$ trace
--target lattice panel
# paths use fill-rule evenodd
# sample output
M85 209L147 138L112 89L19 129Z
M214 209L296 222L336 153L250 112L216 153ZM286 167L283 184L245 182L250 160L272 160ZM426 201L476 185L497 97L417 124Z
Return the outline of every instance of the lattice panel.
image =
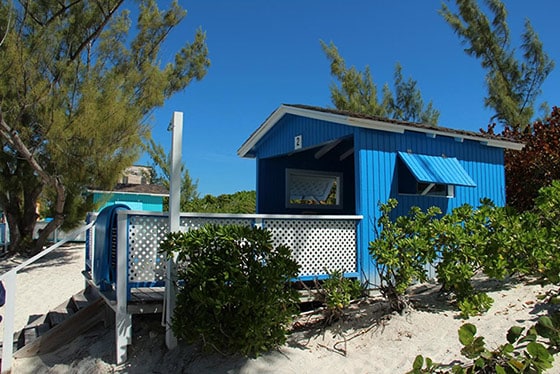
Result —
M265 226L272 234L274 245L285 244L292 250L294 258L300 266L300 276L309 276L325 274L325 269L329 271L336 270L342 270L346 272L357 272L355 221L315 220L277 220L265 219Z
M180 217L180 228L185 231L189 230L198 229L206 224L229 225L233 224L238 225L248 226L252 226L253 222L253 219L247 218L216 218L200 217L202 218L194 217Z
M163 281L165 278L166 260L164 255L158 252L161 243L168 232L168 217L146 216L138 215L140 216L129 216L129 252L128 257L129 271L128 278L129 282L146 282Z
M325 270L343 270L348 273L357 271L355 224L354 220L308 220L264 219L263 226L271 231L274 245L285 244L292 250L294 258L300 266L300 276L311 276L325 274ZM130 215L129 220L129 253L128 257L129 273L128 278L130 282L148 282L163 281L165 277L166 260L163 254L158 253L161 242L165 239L168 229L168 217L158 216ZM180 217L180 230L185 231L199 228L208 223L223 225L232 224L251 226L254 222L252 218L234 218Z

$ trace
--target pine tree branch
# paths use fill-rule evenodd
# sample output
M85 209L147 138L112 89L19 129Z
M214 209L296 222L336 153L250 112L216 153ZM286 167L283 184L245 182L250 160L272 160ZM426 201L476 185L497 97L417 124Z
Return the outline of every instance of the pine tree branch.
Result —
M86 38L85 38L77 49L70 57L67 63L67 66L74 61L80 54L89 44L93 40L98 37L103 29L107 24L119 7L123 4L124 0L119 0L115 6L111 9L110 9L108 14L104 14L104 18L102 22L98 24L95 30Z

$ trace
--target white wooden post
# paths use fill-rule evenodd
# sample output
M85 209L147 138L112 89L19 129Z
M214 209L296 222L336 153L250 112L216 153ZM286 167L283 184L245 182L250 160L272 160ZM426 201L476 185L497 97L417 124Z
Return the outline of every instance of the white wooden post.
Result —
M119 233L117 241L117 265L116 296L117 302L115 318L116 363L121 364L127 360L127 346L132 343L132 317L128 312L127 308L128 304L128 273L127 269L128 255L128 247L127 230L128 218L127 214L119 214L117 211L117 232Z
M175 232L179 230L180 202L181 178L182 144L183 116L183 112L174 112L172 121L168 129L172 131L171 165L170 176L169 215L169 232ZM166 317L165 321L166 335L165 341L168 349L174 349L177 345L177 340L171 328L172 317L174 311L177 291L176 286L176 268L174 259L170 259L167 264L167 268L165 294L165 299L166 303L165 308Z

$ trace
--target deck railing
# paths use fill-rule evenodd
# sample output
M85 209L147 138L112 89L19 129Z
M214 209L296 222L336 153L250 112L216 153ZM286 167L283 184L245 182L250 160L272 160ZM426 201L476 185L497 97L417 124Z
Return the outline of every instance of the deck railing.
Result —
M326 270L342 270L349 276L359 276L356 236L356 224L362 217L356 216L267 215L259 214L221 214L181 213L180 218L180 230L185 231L198 228L208 223L221 225L233 224L262 227L270 230L274 245L285 244L292 250L293 256L300 266L300 279L310 279L326 275ZM125 274L127 293L133 287L148 287L164 284L166 273L166 259L158 250L168 231L168 215L164 213L120 210L117 214L119 242L124 246L125 255L119 244L118 252L127 260L117 269L117 254L113 259L117 274ZM93 232L89 232L86 241L86 269L96 270L92 265L95 250Z

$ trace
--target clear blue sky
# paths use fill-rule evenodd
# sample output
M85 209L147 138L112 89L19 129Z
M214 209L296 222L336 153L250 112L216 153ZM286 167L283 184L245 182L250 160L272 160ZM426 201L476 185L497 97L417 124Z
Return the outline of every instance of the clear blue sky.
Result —
M154 139L166 148L170 148L171 134L166 130L174 111L182 111L184 115L183 161L194 179L199 179L199 194L220 194L255 189L255 162L251 159L242 159L237 156L237 150L256 128L282 103L332 107L329 86L333 82L328 61L318 41L334 42L348 66L355 65L361 72L368 64L379 89L387 82L392 85L395 62L401 62L405 78L412 77L417 81L425 101L431 100L441 112L439 126L476 131L488 124L492 112L483 108L483 99L486 93L483 71L478 60L466 55L458 38L438 13L440 2L424 0L348 0L294 0L272 1L244 0L181 0L180 4L187 9L187 17L172 33L162 51L162 60L171 58L185 40L192 41L194 32L199 27L206 31L211 65L205 78L168 100L162 108L155 111L152 118ZM558 65L546 81L537 103L547 101L550 106L560 105L560 56L558 24L560 0L505 0L513 46L518 46L525 18L529 18L544 44L546 52ZM162 8L168 4L168 0L160 0ZM144 156L138 163L149 163Z

